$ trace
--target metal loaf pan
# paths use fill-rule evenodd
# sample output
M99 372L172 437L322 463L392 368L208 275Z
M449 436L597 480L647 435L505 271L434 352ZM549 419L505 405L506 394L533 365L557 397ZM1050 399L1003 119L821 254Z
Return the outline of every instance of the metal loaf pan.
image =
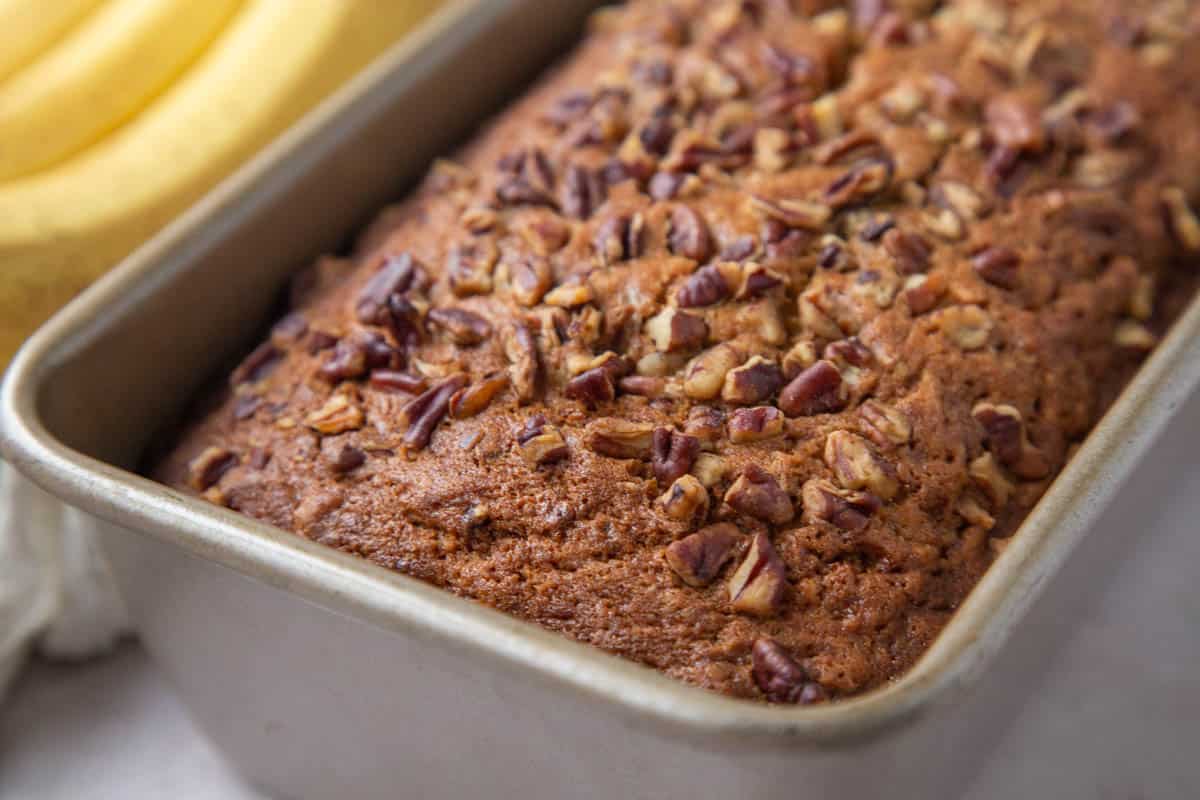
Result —
M1178 406L1200 380L1200 304L1193 305L1088 440L919 664L898 682L871 694L819 708L774 707L710 694L361 560L175 492L131 472L150 440L224 362L251 345L289 272L340 242L528 81L576 37L593 1L482 0L453 4L71 305L32 339L15 359L0 394L0 446L15 466L49 491L96 516L118 580L144 641L206 732L252 782L281 797L679 797L957 796L971 776L965 741L999 722L1014 701L1010 680L975 680Z

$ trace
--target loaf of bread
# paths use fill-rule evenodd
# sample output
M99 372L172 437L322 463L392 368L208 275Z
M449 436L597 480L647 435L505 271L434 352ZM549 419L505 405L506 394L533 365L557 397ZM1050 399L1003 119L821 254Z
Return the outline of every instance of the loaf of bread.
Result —
M439 162L414 198L384 213L348 258L326 258L296 282L292 308L151 471L161 481L707 688L742 697L806 704L860 693L895 679L922 654L1192 293L1200 244L1200 81L1200 6L1171 0L638 0L598 14L576 52L451 161Z

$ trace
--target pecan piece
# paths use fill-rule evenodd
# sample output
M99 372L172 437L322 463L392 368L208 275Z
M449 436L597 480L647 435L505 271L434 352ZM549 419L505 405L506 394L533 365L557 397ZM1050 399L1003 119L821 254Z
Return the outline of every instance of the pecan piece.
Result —
M836 366L829 361L822 359L805 369L782 390L778 403L779 407L787 416L793 417L835 412L844 408L848 400L843 384L841 373Z
M900 485L890 466L878 459L865 439L847 431L834 431L827 436L824 452L824 459L840 485L846 489L866 489L885 500L893 499L899 491Z
M572 378L567 384L564 391L566 397L582 402L593 408L604 402L611 402L615 397L614 377L611 371L602 366L587 370Z
M1011 482L1007 479L992 453L988 452L983 454L972 461L969 465L968 474L971 479L988 497L994 508L1001 509L1006 506L1014 488Z
M532 402L536 395L540 366L540 362L536 342L528 327L521 323L515 323L504 341L505 353L511 365L510 372L513 386L521 403Z
M566 283L552 289L543 298L543 302L548 305L560 308L576 308L591 302L594 298L594 293L590 285L586 283Z
M577 165L571 165L565 172L562 199L562 210L569 218L586 219L605 201L607 192L604 182L597 173Z
M761 264L750 262L741 271L742 278L740 286L735 297L740 300L758 297L783 284L783 278L776 272Z
M453 343L462 346L476 345L491 335L491 325L481 316L465 309L451 308L432 308L427 315L429 322L444 331Z
M733 524L719 523L704 528L668 546L665 552L665 557L671 569L689 586L702 587L709 585L728 561L733 557L735 548L741 538L740 532Z
M231 375L230 384L235 387L244 384L255 383L265 378L275 367L283 357L283 353L269 341L261 344L245 357Z
M778 525L784 524L792 520L795 512L791 499L771 474L753 463L744 468L742 473L725 494L724 501L737 512Z
M493 270L498 257L498 251L494 242L489 239L483 239L453 247L447 257L445 269L452 292L458 297L491 293L493 286Z
M684 430L687 434L695 436L703 442L710 445L718 440L724 432L724 415L720 410L706 406L696 406L689 410L688 417L684 425Z
M923 272L929 268L931 254L931 249L927 241L918 234L901 230L897 228L892 228L885 233L882 241L884 249L894 259L898 271L902 274L909 275Z
M657 350L661 352L670 352L693 349L703 343L708 334L708 327L703 318L668 306L645 323L645 333L651 340Z
M410 373L387 369L376 369L371 372L369 380L370 386L378 389L400 391L411 394L416 394L425 390L426 382L424 378Z
M622 459L646 458L650 456L654 429L653 425L629 422L616 418L605 418L596 421L591 427L587 445L595 452L608 457Z
M865 202L884 190L890 185L894 169L892 162L888 159L870 158L856 165L838 178L825 190L824 197L827 204L836 209Z
M671 485L657 500L659 506L667 516L677 521L690 523L697 520L703 520L707 515L710 503L708 491L697 478L689 474L685 474L674 481Z
M718 396L722 390L727 373L741 363L741 355L729 344L722 344L703 352L692 360L685 375L683 389L687 397L699 400L709 400Z
M784 435L784 415L774 406L760 406L752 408L740 408L733 411L729 417L728 428L730 440L737 444L755 442Z
M673 254L701 262L707 260L712 251L711 239L706 225L698 213L688 206L680 204L673 209L669 220L668 247Z
M412 286L416 275L417 264L408 252L393 256L387 256L382 266L376 271L359 292L355 304L355 313L358 320L370 324L382 324L389 300L393 295L405 292Z
M755 640L752 650L752 676L760 691L772 702L806 705L821 702L829 698L819 683L811 681L807 673L787 652L779 643L767 637Z
M336 474L347 474L365 463L366 455L363 451L350 445L344 445L329 462L330 470Z
M1170 186L1162 189L1160 197L1168 228L1180 245L1190 252L1200 251L1200 218L1190 205L1186 194L1178 187Z
M696 457L700 450L700 441L695 437L678 432L665 427L654 429L651 446L651 457L653 470L659 486L665 487L670 485L676 480L689 472Z
M677 301L680 307L689 308L713 305L731 296L732 291L721 271L715 265L709 265L701 268L688 277L677 292Z
M881 508L881 500L869 492L841 489L826 480L812 479L805 483L802 489L802 501L806 512L816 519L823 520L849 532L857 532L865 528L871 515Z
M691 471L704 486L712 488L723 480L726 472L726 465L724 459L712 453L701 452L697 456Z
M522 306L533 307L540 303L551 287L553 276L550 262L544 258L535 256L522 256L507 263L511 294Z
M1154 350L1158 343L1158 337L1142 323L1132 320L1123 320L1117 324L1113 336L1113 343L1121 347L1146 351Z
M602 264L607 266L625 260L640 257L642 250L642 237L644 226L644 219L640 213L615 215L606 219L598 226L593 239L593 246Z
M751 208L765 218L777 220L789 227L812 231L821 231L832 217L833 209L827 204L807 201L782 199L774 200L757 195L750 195Z
M985 310L975 305L955 305L943 309L935 313L936 323L939 329L956 345L964 351L980 350L988 343L993 327L992 319Z
M237 455L228 449L217 446L209 446L188 463L188 484L197 491L204 491L215 485L227 471L237 465L238 461Z
M1002 464L1008 467L1019 477L1026 480L1036 480L1046 477L1051 470L1051 466L1042 451L1029 442L1026 429L1020 411L1011 405L980 402L972 410L972 416L984 428L988 448Z
M903 295L914 317L923 314L933 309L940 301L946 290L945 278L939 272L929 276L921 274L911 276L905 283Z
M466 386L469 377L460 373L444 379L410 402L401 412L400 422L406 429L402 440L407 446L418 450L427 447L435 429L448 412L451 398L454 394Z
M618 383L620 390L625 393L650 398L656 398L662 396L666 389L666 381L659 377L639 375L629 375L621 378Z
M530 465L535 467L555 463L568 457L569 449L558 428L547 423L544 416L539 414L529 419L517 438L522 455Z
M472 417L482 412L492 401L509 383L509 376L503 372L498 372L487 376L479 382L459 390L452 395L449 402L448 410L451 418L460 419Z
M744 560L731 577L729 583L729 594L732 606L735 611L765 618L778 614L785 600L787 589L786 568L765 533L758 533L752 538L749 550Z
M871 440L881 447L907 444L910 440L912 432L911 422L905 414L897 409L875 400L868 400L858 409L864 432Z
M989 283L1002 288L1011 290L1017 287L1018 283L1021 260L1020 255L1013 250L1005 247L990 247L977 254L972 258L972 267L981 278Z
M356 398L348 392L341 392L330 397L321 408L309 414L305 419L305 425L323 434L333 435L361 428L365 422L365 416Z
M722 391L722 399L730 403L744 405L753 405L764 402L773 396L783 384L783 375L777 364L761 356L754 356L744 364L726 373Z

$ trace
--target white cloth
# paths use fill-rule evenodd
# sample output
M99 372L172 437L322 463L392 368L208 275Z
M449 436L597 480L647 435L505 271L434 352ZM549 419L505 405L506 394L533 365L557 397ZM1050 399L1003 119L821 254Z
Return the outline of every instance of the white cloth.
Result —
M109 571L96 542L95 525L86 515L59 502L0 461L0 697L28 652L34 646L50 658L80 659L108 651L128 628L128 620Z

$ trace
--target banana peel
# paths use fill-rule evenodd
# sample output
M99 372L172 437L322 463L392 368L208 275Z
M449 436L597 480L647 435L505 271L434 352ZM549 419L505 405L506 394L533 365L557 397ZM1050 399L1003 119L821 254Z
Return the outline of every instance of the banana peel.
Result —
M28 334L51 313L165 224L216 182L367 63L436 5L436 0L247 0L220 36L182 77L138 116L91 147L53 169L0 185L0 368Z
M0 48L0 82L31 62L97 6L101 0L0 0L0 39L4 43Z

